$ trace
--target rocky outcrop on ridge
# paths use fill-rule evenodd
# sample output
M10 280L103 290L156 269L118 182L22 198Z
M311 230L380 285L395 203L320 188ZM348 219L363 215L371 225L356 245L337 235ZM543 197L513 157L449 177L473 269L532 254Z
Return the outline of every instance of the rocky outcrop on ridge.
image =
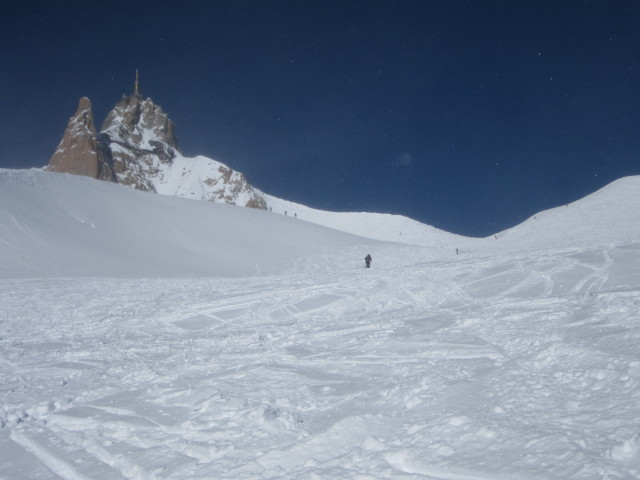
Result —
M90 99L82 97L79 102L77 112L70 118L62 139L59 144L46 169L50 171L68 173L96 178L104 180L113 180L113 172L105 160L104 152L99 143L95 128Z
M244 175L217 161L201 156L193 158L185 157L179 152L175 126L166 113L149 98L143 98L139 93L138 84L136 80L135 94L121 98L104 120L100 133L96 134L90 100L85 97L81 98L77 114L70 119L66 133L45 170L82 175L123 184L140 190L261 209L267 209L267 204L262 194L248 183Z
M261 209L267 209L267 203L262 193L249 184L244 175L215 160L202 156L191 158L178 154L169 165L160 165L154 178L157 193L174 196L218 202Z

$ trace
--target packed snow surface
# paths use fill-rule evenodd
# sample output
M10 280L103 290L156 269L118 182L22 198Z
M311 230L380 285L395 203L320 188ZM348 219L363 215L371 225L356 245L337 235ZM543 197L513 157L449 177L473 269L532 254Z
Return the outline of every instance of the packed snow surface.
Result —
M574 204L539 214L522 225L483 240L434 234L429 247L373 241L279 214L166 197L66 175L0 170L0 479L412 479L443 480L636 479L640 477L640 262L639 177L626 178ZM363 269L366 252L373 255L372 269Z

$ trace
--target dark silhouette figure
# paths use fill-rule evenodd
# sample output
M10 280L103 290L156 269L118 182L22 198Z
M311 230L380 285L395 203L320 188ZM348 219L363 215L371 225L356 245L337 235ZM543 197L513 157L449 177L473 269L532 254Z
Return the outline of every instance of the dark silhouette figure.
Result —
M369 253L365 258L365 260L366 268L370 268L371 263L372 259L371 255Z

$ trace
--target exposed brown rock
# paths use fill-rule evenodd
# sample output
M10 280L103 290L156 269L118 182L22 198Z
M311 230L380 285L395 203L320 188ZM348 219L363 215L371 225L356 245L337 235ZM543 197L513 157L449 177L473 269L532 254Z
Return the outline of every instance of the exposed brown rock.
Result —
M261 197L256 195L246 203L245 207L257 209L262 210L267 210L267 205L265 200Z
M76 114L70 118L63 137L49 163L47 170L55 172L68 173L106 180L112 180L112 171L104 161L104 156L99 147L90 100L84 96L80 100Z

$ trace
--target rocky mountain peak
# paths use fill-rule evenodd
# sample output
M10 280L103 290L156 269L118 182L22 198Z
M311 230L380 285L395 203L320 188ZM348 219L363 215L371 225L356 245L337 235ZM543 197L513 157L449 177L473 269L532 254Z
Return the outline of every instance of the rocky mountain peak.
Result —
M51 159L47 168L49 171L69 173L107 180L112 180L112 173L110 167L106 164L103 152L99 145L97 134L95 129L91 103L87 97L82 97L79 102L78 108L74 116L69 119L64 135Z
M122 98L109 113L104 121L100 135L100 141L107 146L111 156L110 161L119 182L146 191L156 191L152 177L157 175L160 164L169 165L179 152L177 148L178 143L173 122L169 119L167 114L149 98L145 99L137 93Z
M201 156L193 158L184 157L179 150L175 126L166 113L149 98L144 98L140 93L137 71L133 94L121 98L103 121L101 133L96 134L90 100L85 97L81 98L77 114L71 118L64 137L46 169L52 171L79 174L123 184L141 190L263 209L267 208L265 198L248 183L243 175L218 162Z
M151 98L144 99L139 94L133 94L122 98L115 106L107 116L102 126L102 133L107 134L115 141L125 142L138 148L153 148L153 143L163 143L177 150L178 144L174 124L163 111L161 107L155 104Z

